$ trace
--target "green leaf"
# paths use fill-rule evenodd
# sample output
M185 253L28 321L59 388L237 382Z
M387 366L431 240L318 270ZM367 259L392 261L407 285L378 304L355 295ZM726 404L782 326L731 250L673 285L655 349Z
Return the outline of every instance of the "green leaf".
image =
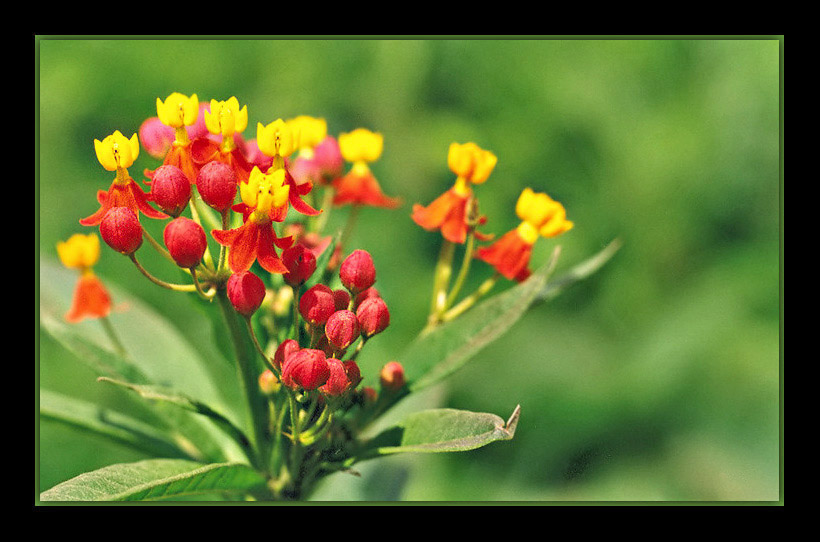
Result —
M452 452L472 450L500 440L509 440L513 438L520 414L520 406L517 406L507 422L498 416L490 413L480 413L446 408L429 410L412 414L395 426L384 431L375 437L366 448L365 457L373 457L387 454L409 452Z
M180 458L192 459L197 455L184 451L187 443L180 438L176 443L168 435L154 427L134 418L89 402L48 390L40 390L39 403L41 419L54 421L65 424L85 432L105 437L115 442L157 457Z
M570 286L592 275L605 265L617 252L621 248L622 244L621 239L614 239L603 249L593 256L582 262L574 266L568 271L556 278L548 281L546 285L536 297L534 304L547 301L553 299Z
M316 270L310 278L305 283L303 287L306 290L327 278L325 274L328 264L335 250L338 239L334 237L328 245L316 260Z
M247 436L227 418L204 403L190 398L185 395L163 387L147 385L139 385L112 379L105 377L100 377L97 381L106 382L132 390L145 399L170 404L207 417L219 427L238 444L252 463L256 460L255 453Z
M83 474L59 484L40 494L40 501L139 501L164 500L202 494L220 494L238 495L265 485L265 479L248 465L240 463L225 463L205 464L181 459L154 459L130 463L116 464Z
M408 377L410 391L418 390L438 382L461 367L479 351L507 331L521 318L545 286L548 277L555 265L560 251L556 248L549 262L523 282L474 306L458 318L440 325L413 342L400 358Z

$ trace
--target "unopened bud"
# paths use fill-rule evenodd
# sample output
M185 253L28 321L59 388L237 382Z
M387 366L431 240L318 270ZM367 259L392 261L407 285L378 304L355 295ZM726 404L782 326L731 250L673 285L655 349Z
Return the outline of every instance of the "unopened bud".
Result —
M301 286L316 270L316 258L312 251L311 251L301 244L298 243L283 251L281 259L283 263L288 270L283 276L284 281L288 284L295 287Z
M348 360L343 362L346 374L351 383L351 387L355 388L362 380L361 372L359 367L355 360Z
M171 256L178 266L187 269L193 268L199 264L208 246L206 235L202 227L194 221L186 217L178 217L167 224L163 233L164 242Z
M150 199L162 210L173 217L179 216L188 204L191 196L191 184L184 172L178 167L171 165L163 165L155 170L151 178Z
M325 384L320 389L324 394L332 396L337 396L341 395L349 388L351 384L344 366L342 362L335 358L328 358L327 363L329 371L329 375Z
M370 297L362 302L357 309L356 314L362 335L368 338L383 331L390 324L390 315L386 303L379 297Z
M371 287L361 292L355 297L354 302L354 307L358 307L365 299L372 297L381 297L379 291L375 287Z
M323 325L335 311L335 305L332 290L328 287L321 284L317 284L306 291L299 300L299 311L303 318L309 323L314 326Z
M100 234L104 241L113 249L125 255L129 255L135 252L141 245L143 241L143 232L137 215L130 209L126 207L115 207L107 211L100 224Z
M334 301L336 310L343 310L348 309L351 299L350 295L346 290L342 289L333 290Z
M325 334L330 343L339 350L343 350L349 347L360 335L360 329L357 317L353 312L345 309L334 312L328 319L325 325Z
M391 361L384 365L380 372L380 383L383 389L392 391L396 391L402 388L405 384L404 370L401 364L396 361Z
M339 274L342 283L351 293L354 296L360 292L369 288L375 283L376 277L376 270L371 256L367 251L361 250L355 250L341 263Z
M330 375L330 370L324 353L320 350L307 348L298 350L287 357L283 368L282 383L290 387L311 390L318 388L326 383Z
M265 285L261 279L256 275L249 271L243 271L231 275L227 282L226 288L228 297L235 310L241 314L247 317L251 316L261 305L266 293Z
M285 363L290 354L299 350L300 346L296 340L292 339L287 339L278 346L274 354L272 362L277 368L281 368Z
M233 170L229 165L218 161L211 161L203 166L197 175L196 183L198 191L203 200L207 204L219 212L223 212L230 208L233 203L236 196L237 188L237 179Z

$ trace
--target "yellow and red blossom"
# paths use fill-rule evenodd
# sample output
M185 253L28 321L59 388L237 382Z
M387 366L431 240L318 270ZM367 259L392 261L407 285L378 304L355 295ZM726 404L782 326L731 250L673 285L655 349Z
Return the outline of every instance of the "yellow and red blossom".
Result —
M573 228L573 222L566 219L566 211L562 204L554 200L544 193L535 193L531 188L526 188L519 197L516 206L516 214L523 221L517 228L508 232L491 245L477 249L476 257L493 266L498 273L511 280L523 281L530 275L529 264L533 245L539 237L555 237Z
M219 244L229 247L228 264L234 272L247 271L256 260L268 272L282 274L288 271L276 252L276 247L283 249L290 247L293 241L292 237L278 238L273 228L273 221L282 222L287 214L288 195L291 189L284 182L285 174L284 170L277 170L268 175L262 173L258 168L253 168L248 183L240 183L240 194L242 202L233 206L234 210L242 213L244 220L243 226L230 230L213 230L212 234Z
M418 204L414 205L411 217L418 225L429 231L440 230L443 237L449 241L461 244L465 242L468 231L475 226L470 224L470 205L474 195L470 184L480 184L486 181L497 162L497 157L492 153L471 142L460 144L455 142L450 145L448 153L448 165L451 171L457 175L454 185L426 207Z
M57 247L58 256L66 268L76 269L81 273L74 291L71 305L64 317L69 323L75 323L87 318L100 318L108 316L111 310L111 298L105 287L91 268L97 263L100 253L100 247L99 238L94 234L74 234L66 241L58 242Z
M229 165L234 171L238 182L247 182L252 166L245 157L242 147L237 145L237 141L243 143L240 134L246 129L248 121L247 105L240 109L238 101L234 96L225 101L211 100L208 108L203 109L204 121L208 131L215 136L221 137L221 145L208 137L196 138L191 145L191 154L195 163L201 166L211 161L218 161Z
M363 128L359 128L349 133L341 133L338 139L340 152L345 161L352 163L352 168L347 174L334 180L333 185L335 192L332 204L339 206L349 204L394 208L400 205L401 199L386 196L382 191L368 164L378 160L383 150L383 135Z
M80 220L80 224L87 226L97 226L109 210L116 207L126 207L130 209L138 216L140 212L150 218L163 219L169 216L149 206L147 195L130 176L127 170L134 162L139 154L139 142L136 133L129 139L124 137L118 130L102 140L94 140L95 153L100 164L108 171L116 171L116 176L108 191L98 190L97 197L100 208L93 214Z

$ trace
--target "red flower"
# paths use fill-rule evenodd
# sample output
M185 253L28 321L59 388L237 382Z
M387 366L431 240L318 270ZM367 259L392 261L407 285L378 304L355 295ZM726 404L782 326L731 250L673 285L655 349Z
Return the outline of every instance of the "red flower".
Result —
M412 220L422 227L429 231L440 230L444 238L454 243L464 243L469 229L467 221L467 208L471 195L471 191L468 187L465 194L455 186L445 192L426 207L418 204L413 204Z
M476 253L476 257L493 266L496 271L508 279L522 281L528 277L530 273L528 269L533 244L523 239L517 229L508 232L490 246L479 248Z
M401 202L400 198L388 197L383 193L377 180L370 171L360 172L355 168L344 176L333 181L333 186L335 190L333 204L339 206L347 204L365 205L388 208L397 208Z
M289 271L277 254L276 247L283 249L290 247L293 241L292 237L278 238L270 220L259 222L250 216L241 227L231 230L213 230L211 233L218 243L229 248L228 263L233 272L248 271L256 260L263 268L271 273L283 274Z
M100 207L95 213L79 221L82 226L97 226L109 210L116 207L126 207L130 209L138 216L140 211L149 218L162 219L169 218L166 214L156 210L148 202L147 195L129 175L123 179L118 178L112 182L108 191L98 190L97 197Z

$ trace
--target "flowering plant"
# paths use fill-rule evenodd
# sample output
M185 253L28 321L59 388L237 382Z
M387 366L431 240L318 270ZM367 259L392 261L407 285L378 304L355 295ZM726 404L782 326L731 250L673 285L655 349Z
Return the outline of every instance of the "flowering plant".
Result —
M365 128L329 136L325 119L304 116L257 125L256 139L245 140L249 112L236 98L200 103L196 95L172 94L156 101L157 116L146 120L130 139L118 131L93 144L99 164L116 175L107 190L97 192L98 209L78 223L99 232L78 233L56 246L60 261L80 274L70 308L59 318L40 317L44 328L55 338L92 360L100 381L128 391L156 421L155 425L43 389L40 396L41 415L150 452L154 459L105 467L68 480L40 493L40 500L157 500L204 494L239 500L307 500L318 481L335 472L354 472L357 463L400 452L462 452L514 437L520 413L518 405L505 420L494 414L442 408L419 411L378 432L369 429L399 401L460 369L476 352L510 328L527 310L597 270L618 248L617 241L557 279L551 279L560 248L541 269L530 269L531 248L541 238L556 238L574 227L563 205L545 194L524 188L514 208L521 225L497 238L481 231L488 222L478 211L477 188L491 176L498 157L474 143L451 144L446 161L455 178L453 186L427 206L413 205L411 218L418 226L441 235L442 246L434 273L429 317L418 338L374 375L362 374L358 355L389 328L391 312L378 288L391 288L397 279L377 277L378 264L367 250L347 246L358 209L368 205L395 212L402 200L385 194L370 166L383 154L383 135ZM129 259L142 276L170 292L200 297L204 310L220 322L215 341L230 344L241 404L224 404L180 391L154 375L129 355L109 317L113 296L92 269L100 257L100 240ZM155 250L180 272L183 282L163 281L142 264L143 250ZM101 320L109 344L88 342L73 331L85 319ZM146 190L128 173L142 149L162 163L144 173ZM474 260L480 260L491 274L474 292L461 296ZM332 234L325 233L329 212L349 206L347 226ZM144 226L144 220L166 220L161 241L154 239ZM510 281L511 287L492 295L498 281ZM455 277L457 251L464 252Z

